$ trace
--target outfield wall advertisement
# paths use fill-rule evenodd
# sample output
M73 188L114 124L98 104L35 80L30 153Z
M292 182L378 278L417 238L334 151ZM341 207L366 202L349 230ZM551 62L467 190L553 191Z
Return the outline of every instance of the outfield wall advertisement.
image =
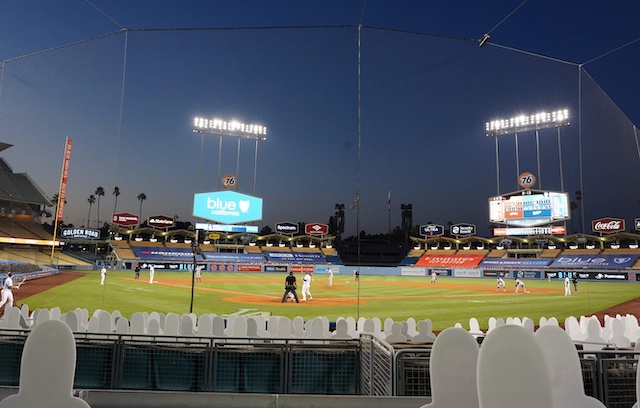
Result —
M487 268L534 268L541 267L543 268L549 266L553 262L553 258L485 258L479 265L480 267Z
M482 271L479 269L454 269L453 272L453 276L458 277L465 277L478 278L482 277Z
M623 255L576 255L572 256L560 255L555 260L550 266L552 268L564 268L613 269L621 269L633 267L640 255L625 254Z
M426 276L426 269L424 268L408 267L401 267L400 270L400 275L403 276Z
M609 281L635 281L637 277L635 273L614 272L602 270L604 271L545 271L544 276L548 279L562 279L566 276L572 278L575 274L578 279Z
M209 252L203 252L204 256L206 257L207 261L217 262L238 263L261 263L265 261L265 257L260 254L229 253Z
M269 251L264 251L268 261L273 262L301 263L326 263L326 260L320 252L299 252Z
M445 268L449 267L462 268L477 267L484 257L484 254L461 254L439 255L423 254L415 264L415 266L435 268Z
M190 248L176 248L168 249L152 246L133 246L132 249L137 257L144 261L177 261L188 262L193 260L193 250ZM202 252L208 262L227 263L262 263L266 261L265 257L260 254L230 253L209 252Z
M430 269L428 274L430 275L435 272L438 276L453 276L453 270L451 269L435 268L431 268L433 269Z

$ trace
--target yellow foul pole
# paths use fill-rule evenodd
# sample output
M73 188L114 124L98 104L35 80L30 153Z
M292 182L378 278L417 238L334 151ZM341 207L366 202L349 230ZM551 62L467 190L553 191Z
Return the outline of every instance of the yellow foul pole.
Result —
M51 246L51 253L50 264L54 265L54 253L59 220L60 222L63 218L64 206L66 195L66 187L67 183L72 143L70 138L66 137L64 154L62 167L59 187L58 194L58 199L56 209L56 215L54 225L54 229L53 240Z

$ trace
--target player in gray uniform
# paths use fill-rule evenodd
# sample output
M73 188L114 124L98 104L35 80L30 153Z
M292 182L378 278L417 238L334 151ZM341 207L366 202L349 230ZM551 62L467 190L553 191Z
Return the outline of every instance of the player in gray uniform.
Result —
M504 292L506 292L506 285L501 274L498 274L497 279L497 286L496 291L500 291L498 290L502 287Z
M515 294L516 293L518 293L520 288L524 289L523 290L523 293L527 293L524 283L520 278L515 278L516 284Z

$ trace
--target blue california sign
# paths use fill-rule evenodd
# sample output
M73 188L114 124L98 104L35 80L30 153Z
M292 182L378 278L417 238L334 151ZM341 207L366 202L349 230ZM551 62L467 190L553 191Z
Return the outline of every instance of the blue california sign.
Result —
M221 191L217 192L201 193L194 195L193 217L205 219L225 224L243 223L262 219L262 199L232 191Z

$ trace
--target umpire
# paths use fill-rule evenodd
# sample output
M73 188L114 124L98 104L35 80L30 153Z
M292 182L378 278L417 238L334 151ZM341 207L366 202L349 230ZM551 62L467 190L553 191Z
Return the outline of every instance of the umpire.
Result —
M293 274L293 272L289 272L289 276L286 277L285 282L285 290L284 294L282 298L282 303L286 303L285 302L289 293L292 293L295 299L296 303L300 303L296 292L297 287L296 278Z

